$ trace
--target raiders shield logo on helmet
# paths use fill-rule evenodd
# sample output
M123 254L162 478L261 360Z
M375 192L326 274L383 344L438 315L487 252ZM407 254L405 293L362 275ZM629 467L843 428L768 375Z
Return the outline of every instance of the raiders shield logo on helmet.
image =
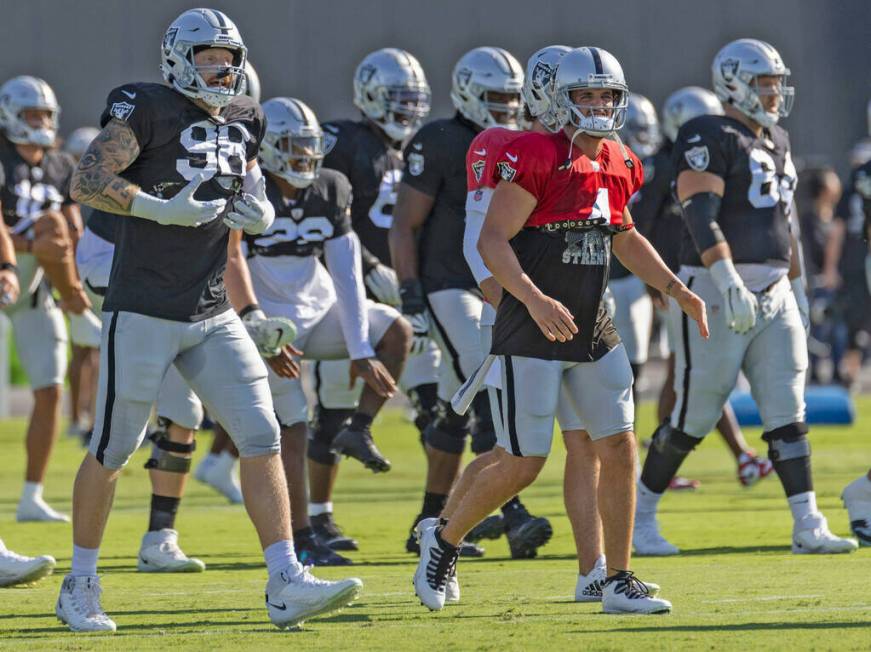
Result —
M418 176L424 171L424 156L419 153L411 153L408 157L408 167L409 173L413 176Z
M467 87L472 77L473 73L471 70L465 68L459 71L458 71L456 76L459 86L463 88Z
M358 74L358 78L361 83L367 84L377 72L377 67L368 64L361 67Z
M532 82L534 87L542 88L546 88L552 78L554 71L554 67L544 62L538 61L532 71Z
M737 74L740 64L740 60L733 58L726 58L721 64L721 73L724 79L728 82L732 80Z
M709 151L706 145L702 145L687 150L684 155L688 164L693 170L700 171L705 171L709 164Z

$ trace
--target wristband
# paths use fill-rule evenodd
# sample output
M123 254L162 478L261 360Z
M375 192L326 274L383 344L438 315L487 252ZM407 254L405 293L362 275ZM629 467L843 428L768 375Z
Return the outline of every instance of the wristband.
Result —
M239 318L243 318L252 312L261 310L260 306L256 302L250 304L241 310L238 314Z
M4 271L8 270L16 272L19 270L16 264L11 262L2 262L0 265L0 271Z

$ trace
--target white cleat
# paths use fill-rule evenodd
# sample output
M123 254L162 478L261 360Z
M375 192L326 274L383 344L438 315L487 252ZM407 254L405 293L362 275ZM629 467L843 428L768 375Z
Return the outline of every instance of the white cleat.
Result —
M864 475L847 485L842 493L841 498L849 516L851 530L858 539L860 546L871 546L871 481Z
M794 525L792 548L793 554L839 554L853 552L859 547L854 539L838 537L828 529L826 518L820 513L807 515Z
M233 504L243 504L243 497L236 468L238 460L227 452L222 452L217 458L209 463L204 459L197 467L194 475L196 479L210 486L228 499Z
M172 529L164 529L157 531L147 532L143 537L137 563L138 571L143 572L168 572L172 573L203 572L206 566L200 559L188 557L180 548L178 544L178 532Z
M449 549L443 546L436 537L437 527L430 527L424 530L420 538L420 560L413 579L416 595L426 607L433 611L441 610L444 606L446 601L446 586L450 577L455 574L455 568L458 555L457 549Z
M291 579L289 569L273 575L266 584L266 606L271 621L278 627L283 629L301 626L306 620L339 610L351 604L359 595L363 585L361 580L353 578L333 582L318 579L310 573L310 567L305 567L301 573Z
M56 614L59 620L67 625L72 631L85 632L113 632L117 629L115 622L109 618L103 610L100 602L101 588L98 576L82 576L76 577L68 575L64 578L56 606Z
M633 536L633 544L636 554L640 556L668 556L680 554L680 550L660 535L658 523L654 515L637 515Z
M657 614L670 613L672 606L668 600L652 596L646 584L637 579L631 571L622 571L607 580L603 588L602 603L604 613L615 614Z
M460 587L457 576L455 564L452 568L445 584L445 603L460 603ZM439 518L430 517L421 520L415 527L415 535L419 546L420 546L423 533L428 529L436 527L439 523Z
M51 574L56 565L56 561L52 556L46 555L35 557L27 557L6 549L5 545L0 540L0 587L4 587L16 585L33 583Z
M16 520L19 522L70 522L70 517L55 510L45 502L40 493L29 497L22 497L18 505L16 513Z
M603 589L607 576L607 568L603 557L601 557L589 574L585 575L579 574L578 577L575 590L575 602L598 602L602 601ZM656 597L660 591L660 585L650 582L643 582L652 597Z

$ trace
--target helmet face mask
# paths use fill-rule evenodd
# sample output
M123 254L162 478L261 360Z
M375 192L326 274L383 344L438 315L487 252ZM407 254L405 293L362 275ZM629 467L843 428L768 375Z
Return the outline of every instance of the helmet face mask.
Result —
M59 126L60 109L53 91L45 81L31 76L21 76L9 80L0 87L0 127L10 142L21 145L32 145L45 148L53 146L56 140Z
M521 129L523 118L523 104L521 95L524 75L519 62L509 53L501 48L491 47L480 47L472 50L461 57L454 69L452 76L451 100L459 113L481 129L497 126L512 129Z
M296 188L305 188L312 184L319 176L325 154L323 133L315 115L307 105L292 98L273 98L262 105L267 119L267 130L260 147L259 158L260 164L263 169L283 179Z
M619 130L625 124L629 99L629 91L619 61L602 48L583 47L575 49L564 55L557 71L554 94L557 122L561 127L572 126L579 132L599 138L604 138Z

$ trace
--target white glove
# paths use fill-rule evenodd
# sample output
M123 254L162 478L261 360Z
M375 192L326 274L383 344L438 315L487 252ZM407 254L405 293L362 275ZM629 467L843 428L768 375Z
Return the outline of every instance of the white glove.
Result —
M711 265L709 269L713 282L724 298L726 321L729 328L739 334L747 333L755 326L757 315L757 298L751 291L747 289L739 275L731 259L720 259Z
M150 220L162 225L171 225L189 227L197 227L216 219L225 208L226 200L222 199L207 201L198 201L193 198L195 192L205 179L205 174L199 173L183 188L173 197L167 200L156 197L139 190L133 199L131 206L131 214L137 217Z
M802 323L807 336L810 331L810 307L801 276L791 280L791 285L798 307Z
M365 275L364 280L366 286L379 302L392 306L399 306L401 301L397 276L394 270L380 263L375 266Z
M425 351L429 343L430 320L426 312L410 314L403 314L403 317L408 321L412 328L413 333L413 337L409 355L419 355Z
M284 346L292 343L296 338L296 328L294 323L289 319L282 317L267 317L260 308L248 312L242 319L246 329L263 357L273 357L279 354Z
M258 235L266 231L273 223L275 216L275 209L266 197L265 182L265 177L261 177L256 184L254 194L244 193L233 202L232 208L224 217L223 221L230 228L236 230L243 229L247 234Z

